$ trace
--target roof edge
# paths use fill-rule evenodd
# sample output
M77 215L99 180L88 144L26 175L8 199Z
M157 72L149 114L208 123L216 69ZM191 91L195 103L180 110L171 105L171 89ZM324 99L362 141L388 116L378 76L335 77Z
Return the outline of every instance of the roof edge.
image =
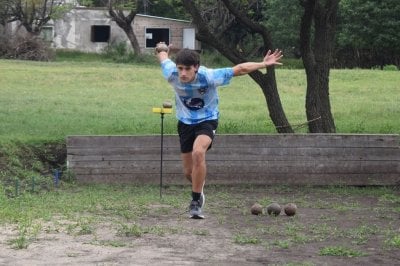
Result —
M144 17L155 18L164 20L168 20L181 22L192 23L190 20L186 20L171 18L156 16L144 14L137 13L136 16ZM107 11L108 9L105 7L89 7L77 6L72 9L83 10L103 10Z

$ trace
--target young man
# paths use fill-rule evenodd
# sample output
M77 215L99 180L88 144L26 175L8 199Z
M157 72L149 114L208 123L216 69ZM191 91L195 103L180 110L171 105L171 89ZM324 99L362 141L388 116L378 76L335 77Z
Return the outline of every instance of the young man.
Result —
M245 62L232 67L214 69L210 69L200 65L200 56L196 51L185 49L181 50L176 54L175 63L169 58L169 47L164 43L158 43L155 49L157 57L161 65L163 77L171 84L175 91L176 113L178 121L178 131L180 142L182 163L185 177L192 183L192 200L189 207L190 218L199 219L205 218L202 211L205 201L203 189L205 183L206 171L206 162L205 158L206 152L211 146L218 124L218 120L219 116L217 86L228 85L232 77L248 74L253 71L275 65L282 65L279 61L282 57L281 51L275 50L272 54L269 50L261 62Z

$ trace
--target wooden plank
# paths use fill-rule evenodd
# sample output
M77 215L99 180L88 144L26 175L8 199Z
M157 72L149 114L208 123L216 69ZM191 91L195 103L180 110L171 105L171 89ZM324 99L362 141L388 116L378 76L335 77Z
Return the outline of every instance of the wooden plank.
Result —
M217 175L211 174L207 177L207 184L226 184L226 180L230 180L230 184L253 184L251 183L259 184L282 185L354 185L358 186L375 185L392 185L396 183L399 177L398 174L367 174L351 173L343 175L319 173L320 174L306 174L300 173L291 175L283 173L266 173L256 176L252 175L231 177L233 176L221 173Z
M266 147L257 148L251 147L245 148L217 147L210 150L207 154L207 160L283 160L317 160L324 159L328 160L335 159L340 161L343 160L393 160L399 160L400 151L399 148L393 147L330 147L326 148L314 147L271 147L265 148Z
M282 134L256 135L240 134L238 135L217 135L214 141L215 146L220 145L224 147L241 147L245 146L258 147L336 147L339 145L342 147L399 147L399 135L366 135L360 134L356 135L344 134ZM99 146L108 147L141 147L145 146L156 147L160 147L160 136L154 135L150 136L71 136L67 137L67 146L72 148L76 146L81 147ZM178 135L164 135L164 147L177 147L179 143Z
M339 162L344 161L375 161L379 162L388 161L400 161L396 159L396 154L389 156L369 155L369 158L365 158L360 156L356 156L349 154L345 154L338 158L333 155L327 156L323 156L319 155L319 157L308 155L279 156L280 155L259 155L229 154L223 157L221 155L211 154L207 154L207 162L215 161L223 164L228 161L231 161L239 164L251 161L269 161L273 162L278 161L310 161L314 160L321 161L329 161L333 160ZM70 163L77 161L83 162L86 161L120 161L124 162L137 161L137 162L144 161L160 161L160 154L154 154L152 155L145 155L141 156L133 155L89 155L85 156L75 155L70 155L66 158ZM176 154L163 154L163 161L180 161L180 156Z
M160 135L150 135L148 136L71 136L67 137L67 146L72 148L75 147L120 147L124 148L129 147L160 147ZM164 135L164 141L165 147L172 145L176 147L180 146L179 145L179 140L178 136L174 135Z
M258 147L306 147L351 147L399 147L399 135L367 135L329 134L276 134L274 135L230 135L216 136L214 143L216 145L220 145L224 147L232 147L230 146L239 147L247 146Z
M78 148L74 147L72 148L68 148L68 155L86 156L95 155L105 155L103 156L112 155L118 155L123 156L132 155L145 156L147 155L155 157L155 155L160 155L161 150L160 147L125 147L127 148L121 147L97 147L99 148L92 147L87 148L83 147ZM174 154L180 157L180 151L178 147L171 148L169 147L163 147L163 154Z
M299 158L303 157L311 159L320 157L331 158L338 158L338 154L340 154L339 160L355 159L364 160L399 160L399 149L395 147L383 147L379 148L375 147L366 148L362 147L357 147L353 148L347 147L322 148L316 147L296 147L292 148L284 147L280 148L276 147L268 148L263 147L259 148L250 147L246 148L228 147L213 147L207 154L208 160L233 160L240 158L247 160L259 159L268 160L281 157L290 158ZM119 147L116 148L112 147L101 147L97 148L68 148L68 154L73 161L75 157L80 160L84 160L84 157L91 158L96 158L99 160L113 160L113 158L142 159L147 160L154 159L158 159L160 155L160 147L129 147L125 148ZM163 153L166 157L179 158L180 150L177 148L167 148L163 148Z
M242 174L279 173L335 173L339 174L354 173L362 173L366 174L371 173L393 173L400 172L399 162L393 161L381 161L377 162L353 161L280 161L247 161L244 163L239 163L232 161L226 161L222 164L218 161L211 161L207 163L207 169L208 173L219 173ZM69 167L73 168L76 174L84 173L88 172L93 174L100 173L105 173L109 174L116 173L156 173L160 171L160 162L156 161L87 161L81 162L70 162ZM182 169L180 161L163 161L163 172L168 173L181 173Z
M383 177L382 174L370 174L366 176L365 174L348 174L340 176L329 174L298 174L294 175L280 174L268 174L255 176L251 175L235 177L227 174L218 174L220 175L208 174L206 181L206 185L221 184L227 184L231 185L238 184L252 184L275 185L314 185L318 186L329 185L352 185L356 186L379 185L394 185L398 180L398 174L388 174ZM79 176L78 183L107 183L111 184L115 183L138 184L159 184L160 176L159 174L139 174L135 175L129 174L120 174L116 175L98 174L94 175L87 174ZM172 185L189 185L188 181L182 175L164 173L163 176L163 183L165 186Z
M249 147L245 148L241 147L213 147L207 154L207 156L215 156L216 159L222 156L225 158L234 157L238 155L242 157L255 156L283 156L287 157L296 156L314 156L318 157L320 156L337 157L338 154L349 157L358 157L367 159L371 157L377 159L381 158L394 159L398 159L399 152L399 148L393 147L356 147L352 148L348 147L330 147L326 148L312 147L281 147L283 148L275 147ZM68 155L75 156L116 156L137 155L141 157L154 156L151 158L157 158L156 155L160 155L160 147L107 147L91 148L68 148ZM165 147L163 150L163 154L168 155L174 155L179 156L180 151L178 147Z

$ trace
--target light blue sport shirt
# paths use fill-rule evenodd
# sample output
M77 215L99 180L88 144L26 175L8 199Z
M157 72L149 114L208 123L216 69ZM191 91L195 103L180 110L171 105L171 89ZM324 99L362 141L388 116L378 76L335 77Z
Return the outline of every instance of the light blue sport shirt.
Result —
M217 86L228 85L234 74L232 67L226 68L210 69L203 66L199 67L195 80L189 83L181 83L176 65L171 59L166 59L161 63L162 73L165 79L171 84L175 91L176 113L177 119L186 124L197 124L207 120L215 120L219 118L219 109L218 105L219 101L219 97L217 91Z

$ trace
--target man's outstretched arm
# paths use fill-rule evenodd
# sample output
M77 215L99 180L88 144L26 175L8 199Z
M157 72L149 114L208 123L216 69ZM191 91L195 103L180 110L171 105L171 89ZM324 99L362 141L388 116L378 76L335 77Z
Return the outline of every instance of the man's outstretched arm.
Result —
M239 64L233 67L234 75L234 76L238 76L247 74L260 69L274 65L282 65L282 63L278 61L283 57L282 53L283 52L279 50L275 50L272 54L270 50L269 50L265 56L262 62L247 62Z

